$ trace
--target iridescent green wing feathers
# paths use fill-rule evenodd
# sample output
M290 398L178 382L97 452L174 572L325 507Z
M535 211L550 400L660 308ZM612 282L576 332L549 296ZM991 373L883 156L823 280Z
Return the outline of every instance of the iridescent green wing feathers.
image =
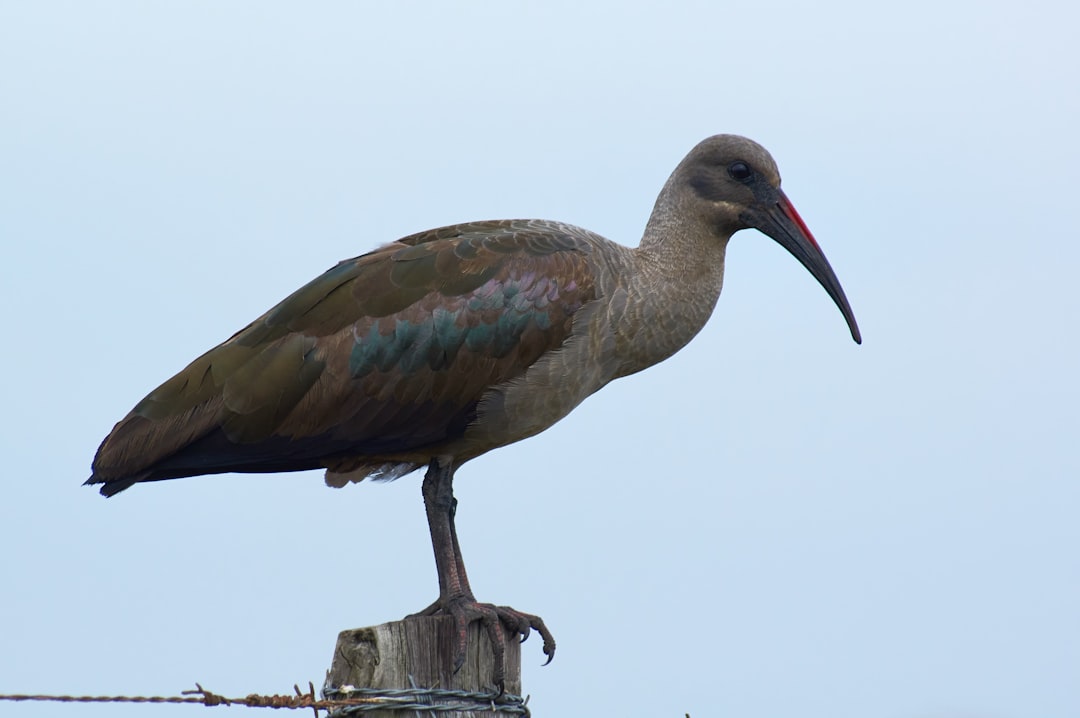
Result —
M412 451L462 434L486 390L516 377L546 352L557 350L569 336L575 311L597 296L589 258L592 245L581 229L534 221L496 221L453 226L414 235L338 265L305 286L225 342L200 357L141 401L114 429L98 451L89 483L105 483L102 493L114 493L136 482L227 471L267 472L315 468L344 457Z

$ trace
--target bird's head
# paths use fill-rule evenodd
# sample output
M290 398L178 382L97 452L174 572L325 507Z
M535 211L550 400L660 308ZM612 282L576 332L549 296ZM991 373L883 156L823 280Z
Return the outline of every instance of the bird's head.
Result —
M678 188L679 195L688 198L690 206L682 208L698 214L719 236L727 237L741 229L756 228L773 239L791 253L822 285L841 311L856 343L861 343L861 335L852 311L840 283L812 234L780 187L780 177L775 161L762 146L746 138L734 135L717 135L700 142L682 162L671 179L684 185Z

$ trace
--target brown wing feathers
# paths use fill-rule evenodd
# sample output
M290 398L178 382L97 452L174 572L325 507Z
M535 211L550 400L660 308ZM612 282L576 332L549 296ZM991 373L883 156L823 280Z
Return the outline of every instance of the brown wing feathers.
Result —
M101 491L110 495L136 482L227 471L262 472L316 468L348 457L410 451L461 434L475 415L475 406L488 388L514 378L546 352L557 349L569 336L573 314L595 295L586 242L554 224L502 221L444 228L411 236L330 269L222 344L208 352L142 400L101 445L88 483L105 483Z

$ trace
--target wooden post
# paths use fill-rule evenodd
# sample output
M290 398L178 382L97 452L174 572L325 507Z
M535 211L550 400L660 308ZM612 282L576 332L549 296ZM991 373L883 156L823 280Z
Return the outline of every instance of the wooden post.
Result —
M454 620L447 616L413 617L376 626L342 631L338 637L331 666L325 685L336 688L344 687L382 689L431 688L494 693L492 680L494 665L490 641L478 621L469 625L466 661L458 673L452 673ZM435 712L388 709L362 713L371 718L490 718L520 718L521 712L456 710ZM505 693L521 696L520 644L512 635L505 644ZM432 702L421 697L416 702Z

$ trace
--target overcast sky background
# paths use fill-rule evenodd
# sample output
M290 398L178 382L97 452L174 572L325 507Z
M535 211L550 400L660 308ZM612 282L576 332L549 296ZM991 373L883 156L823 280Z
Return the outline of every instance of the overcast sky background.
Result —
M635 245L665 178L696 141L721 131L749 135L775 155L788 193L823 246L852 303L866 342L856 347L829 297L786 251L756 231L737 234L729 249L726 286L713 319L698 338L669 362L607 387L548 433L467 464L456 481L463 549L478 597L543 615L559 642L555 661L544 669L538 638L523 646L524 682L535 715L992 718L1080 716L1080 460L1077 453L1080 104L1076 9L1066 2L798 3L537 3L7 2L0 5L0 202L4 488L0 509L0 693L176 694L198 682L223 695L289 691L294 682L321 684L339 630L395 620L430 603L438 590L416 474L392 484L325 489L320 473L198 478L139 486L109 501L81 485L100 439L149 390L332 264L414 231L465 220L529 216L568 221ZM0 705L0 715L193 716L200 708Z

